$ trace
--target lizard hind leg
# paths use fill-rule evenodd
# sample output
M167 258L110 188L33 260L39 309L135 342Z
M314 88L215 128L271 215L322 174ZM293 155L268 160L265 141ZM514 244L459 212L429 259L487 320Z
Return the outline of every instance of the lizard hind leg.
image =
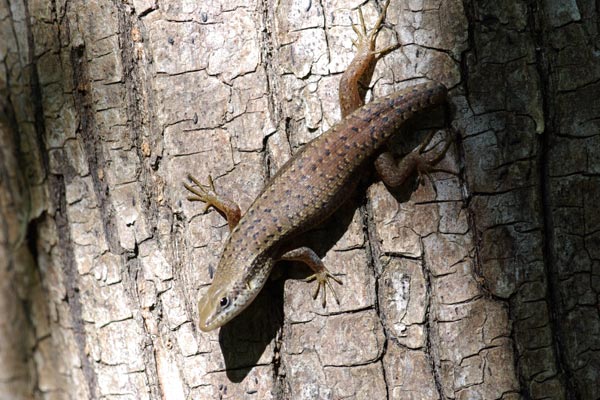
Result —
M437 195L437 191L431 173L442 172L458 176L458 172L441 168L436 168L436 166L445 156L454 140L451 136L447 140L440 152L433 149L426 150L435 134L433 130L418 147L408 154L397 163L391 153L385 152L379 155L375 161L375 167L379 176L386 185L390 187L397 187L403 185L416 171L419 185L423 183L425 177L428 178Z
M352 61L343 74L339 86L339 98L342 117L345 117L360 107L364 105L364 92L361 91L361 86L359 82L366 83L367 86L376 63L380 57L399 47L399 45L390 46L380 50L376 50L376 39L383 25L384 20L390 0L387 0L374 26L371 30L367 30L362 10L362 6L358 8L359 25L352 24L352 28L358 37L352 41L357 50Z
M376 40L380 30L382 29L384 19L385 19L390 0L387 0L384 5L380 14L372 29L368 31L366 27L362 10L362 6L358 8L358 14L360 23L359 27L353 23L352 27L357 36L352 42L359 52L366 51L375 56L383 55L398 48L401 44L392 45L380 50L376 50Z

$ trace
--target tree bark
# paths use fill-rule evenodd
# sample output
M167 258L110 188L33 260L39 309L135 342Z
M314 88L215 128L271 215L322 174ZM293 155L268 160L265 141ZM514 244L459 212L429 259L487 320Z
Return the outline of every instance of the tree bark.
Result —
M336 85L354 53L352 22L357 23L356 1L225 1L91 0L59 1L19 0L0 3L0 283L0 398L265 399L600 399L600 391L600 157L600 53L598 4L592 1L392 1L377 46L404 45L379 60L368 85L367 99L376 98L424 78L440 81L450 89L448 105L398 133L392 147L400 153L409 151L432 129L457 140L439 167L461 171L457 176L441 173L391 193L379 181L362 190L330 223L313 233L326 265L345 282L337 289L342 304L323 307L311 298L312 286L298 279L307 275L301 267L283 262L277 269L284 277L271 281L245 313L218 331L203 334L196 327L198 298L207 288L229 230L217 212L203 213L200 204L187 202L182 182L189 172L201 179L211 174L219 188L246 209L271 175L299 148L340 120ZM381 7L371 1L363 7L368 27L373 24Z

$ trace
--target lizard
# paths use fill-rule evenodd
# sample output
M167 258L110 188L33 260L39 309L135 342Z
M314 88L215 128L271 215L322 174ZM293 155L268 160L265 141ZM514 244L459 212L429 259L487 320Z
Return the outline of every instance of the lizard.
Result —
M312 296L315 300L321 291L322 307L326 306L327 288L339 305L339 300L331 282L342 283L326 267L319 257L311 248L294 244L295 237L317 226L331 215L354 190L368 163L374 161L376 170L386 185L398 186L416 172L429 176L429 172L442 171L433 167L442 159L451 144L450 139L438 155L424 153L432 135L397 164L391 155L383 150L388 138L406 121L415 114L445 102L447 90L443 84L435 82L420 83L365 104L359 90L359 82L382 55L398 46L376 51L376 40L391 0L387 0L373 28L368 32L359 6L360 28L351 24L358 38L353 42L358 51L342 76L339 85L339 95L342 120L327 131L306 144L287 161L268 182L243 215L238 205L218 192L210 175L207 186L188 173L189 182L183 184L191 194L187 200L205 203L204 213L213 208L226 218L230 231L212 282L203 297L198 302L199 328L206 332L222 326L242 312L255 298L266 282L275 263L279 261L299 261L305 263L314 273L304 280L318 282Z

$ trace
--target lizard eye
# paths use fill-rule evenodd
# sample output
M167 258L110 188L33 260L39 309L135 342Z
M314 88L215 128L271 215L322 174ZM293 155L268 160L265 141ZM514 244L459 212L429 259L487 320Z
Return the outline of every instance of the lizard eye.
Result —
M224 297L220 299L219 303L221 308L224 308L228 306L229 302L229 301L228 297Z

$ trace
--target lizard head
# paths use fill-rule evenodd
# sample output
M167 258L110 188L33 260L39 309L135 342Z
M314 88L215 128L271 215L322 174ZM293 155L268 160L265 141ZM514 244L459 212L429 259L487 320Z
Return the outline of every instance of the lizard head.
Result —
M202 331L207 332L222 326L231 320L244 310L254 299L263 287L269 275L274 263L270 258L261 258L253 259L250 267L244 269L252 272L248 274L241 274L239 266L235 269L229 268L223 264L223 258L218 268L214 278L206 294L198 302L199 316L199 327Z

